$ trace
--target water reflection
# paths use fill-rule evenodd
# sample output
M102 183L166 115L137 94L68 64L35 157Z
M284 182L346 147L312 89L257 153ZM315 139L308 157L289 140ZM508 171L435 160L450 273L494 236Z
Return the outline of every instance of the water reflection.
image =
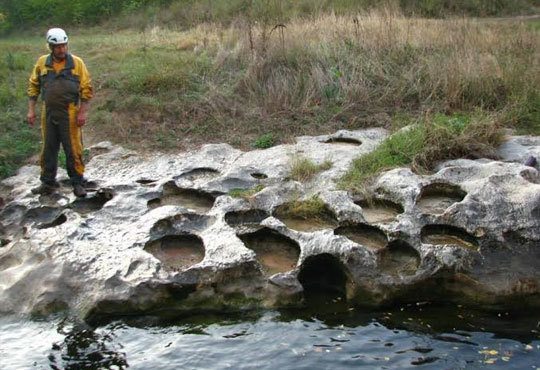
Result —
M61 341L53 343L48 359L50 368L56 370L64 369L68 370L89 369L126 369L128 365L126 358L126 353L122 351L122 346L114 333L119 325L113 325L105 332L101 333L97 330L82 324L77 324L73 325L63 320L58 326L58 333L63 334L65 338Z
M188 316L173 313L112 319L93 326L71 323L66 320L56 320L54 327L50 322L8 321L4 318L0 318L0 364L2 369L50 368L55 369L244 369L340 369L344 368L377 369L454 369L480 368L499 369L536 367L540 361L539 318L537 313L487 312L457 305L436 306L424 301L386 310L366 311L350 306L340 297L322 297L320 302L311 301L307 308L270 311L252 311L229 313L202 312Z

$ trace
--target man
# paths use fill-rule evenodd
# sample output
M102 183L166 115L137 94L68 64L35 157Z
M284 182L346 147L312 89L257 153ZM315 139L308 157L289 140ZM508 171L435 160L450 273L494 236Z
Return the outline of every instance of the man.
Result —
M46 39L51 53L40 57L35 64L29 80L28 91L29 101L27 119L29 124L33 126L36 119L35 110L37 99L40 94L43 101L41 112L41 128L43 144L40 159L41 167L40 186L31 190L36 194L51 194L59 185L56 181L59 148L61 143L65 153L67 172L70 178L74 194L78 197L86 197L86 191L83 185L84 179L83 149L81 128L86 123L89 101L93 96L93 92L89 73L82 59L74 55L68 53L68 37L64 30L57 28L52 28L47 32Z

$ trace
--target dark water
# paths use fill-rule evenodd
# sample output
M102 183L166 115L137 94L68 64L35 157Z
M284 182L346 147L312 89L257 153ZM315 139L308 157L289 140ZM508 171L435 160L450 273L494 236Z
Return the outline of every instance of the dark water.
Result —
M425 303L413 304L384 311L368 312L335 303L316 309L244 312L232 314L203 314L188 317L160 316L133 317L113 320L92 326L59 317L32 321L6 317L0 319L0 369L274 369L535 369L540 369L539 313L483 312L460 306L436 306Z

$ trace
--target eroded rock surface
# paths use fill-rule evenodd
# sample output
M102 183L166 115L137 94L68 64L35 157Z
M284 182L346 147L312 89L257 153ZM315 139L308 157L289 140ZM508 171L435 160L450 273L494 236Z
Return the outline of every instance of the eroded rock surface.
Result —
M83 317L157 311L299 305L318 292L327 292L359 305L377 305L419 300L471 302L481 304L526 304L540 307L540 176L537 168L521 164L526 157L540 155L539 138L512 137L499 150L500 160L458 160L441 163L434 174L421 176L404 167L383 173L361 197L338 189L336 182L357 156L370 152L388 135L382 128L358 131L341 131L333 135L298 138L297 143L244 153L225 144L207 145L194 152L144 157L105 142L92 147L87 176L98 183L86 199L75 199L67 184L50 196L33 195L30 189L38 184L39 167L22 167L17 175L2 182L9 192L0 209L0 311L14 313L48 313L66 309ZM333 166L304 184L289 179L292 158L301 155L318 164L330 160ZM325 205L320 217L302 217L294 222L308 227L295 227L279 212L286 206L316 198Z

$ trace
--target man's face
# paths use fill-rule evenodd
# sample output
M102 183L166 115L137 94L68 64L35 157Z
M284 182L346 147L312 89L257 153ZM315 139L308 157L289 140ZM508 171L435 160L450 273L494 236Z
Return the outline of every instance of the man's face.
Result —
M67 44L61 44L53 45L51 46L52 50L53 57L57 60L61 61L65 59L67 52L68 49Z

